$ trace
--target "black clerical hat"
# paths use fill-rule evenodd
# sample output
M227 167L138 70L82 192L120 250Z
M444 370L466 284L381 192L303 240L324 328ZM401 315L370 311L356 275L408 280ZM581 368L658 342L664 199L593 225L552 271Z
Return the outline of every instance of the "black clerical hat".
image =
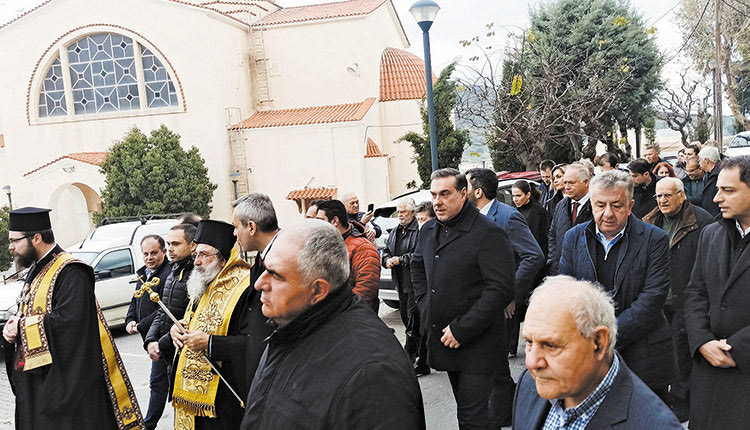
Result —
M51 229L51 224L49 215L50 209L31 207L26 207L14 210L9 212L9 222L8 231L29 232L37 232Z
M233 236L234 226L225 222L212 220L200 220L194 240L195 244L206 244L214 247L221 253L225 260L229 259L231 251L237 239Z

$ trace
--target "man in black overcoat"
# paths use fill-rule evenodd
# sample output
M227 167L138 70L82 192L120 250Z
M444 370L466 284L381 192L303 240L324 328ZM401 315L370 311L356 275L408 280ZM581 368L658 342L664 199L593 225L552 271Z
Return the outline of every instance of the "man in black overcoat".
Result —
M488 401L495 373L501 361L499 355L505 353L503 311L514 298L514 279L515 263L512 246L503 230L487 218L467 201L467 178L455 169L441 169L432 173L431 190L436 219L427 222L421 229L411 268L412 282L420 309L422 334L428 336L428 364L433 368L447 371L456 400L459 429L485 429L489 427Z
M750 253L747 249L750 227L750 157L734 157L724 161L716 182L718 190L714 199L721 211L721 219L705 227L700 238L694 267L685 294L685 321L690 350L694 360L691 378L690 429L736 429L747 428L750 421L750 321Z

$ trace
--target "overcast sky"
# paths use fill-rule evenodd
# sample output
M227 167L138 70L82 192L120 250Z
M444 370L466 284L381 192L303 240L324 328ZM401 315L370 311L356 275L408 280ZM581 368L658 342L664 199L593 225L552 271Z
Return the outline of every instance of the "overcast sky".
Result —
M436 75L445 65L456 59L465 61L478 52L460 46L458 41L469 39L476 35L484 35L486 24L492 22L498 31L494 41L487 45L493 45L493 49L500 48L507 42L507 30L517 30L517 27L527 27L529 22L529 9L546 2L537 0L436 0L441 9L430 31L433 63ZM673 52L680 48L682 40L678 30L672 20L681 0L631 0L632 7L643 15L648 28L652 26L657 28L656 36L660 49L667 54ZM393 0L411 44L410 51L423 58L422 36L421 31L407 10L415 0ZM0 21L5 22L13 18L23 9L29 9L40 3L42 0L0 0ZM321 0L275 0L282 6L292 6L325 2ZM665 79L669 79L670 72L681 65L673 64L665 70ZM684 63L684 58L675 60Z

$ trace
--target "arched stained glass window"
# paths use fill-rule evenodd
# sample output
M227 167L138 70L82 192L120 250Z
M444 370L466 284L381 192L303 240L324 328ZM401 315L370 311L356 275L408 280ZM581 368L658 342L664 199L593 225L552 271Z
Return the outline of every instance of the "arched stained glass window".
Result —
M58 58L50 67L45 76L42 89L40 93L39 102L39 110L40 116L50 117L63 115L67 114L66 108L65 91L62 72L62 66Z
M80 115L177 106L179 102L173 81L167 69L153 52L130 37L112 33L101 33L88 35L75 41L59 51L67 61L63 61L58 57L52 64L46 74L40 94L39 113L40 118L68 115ZM70 95L71 101L66 100L66 94Z

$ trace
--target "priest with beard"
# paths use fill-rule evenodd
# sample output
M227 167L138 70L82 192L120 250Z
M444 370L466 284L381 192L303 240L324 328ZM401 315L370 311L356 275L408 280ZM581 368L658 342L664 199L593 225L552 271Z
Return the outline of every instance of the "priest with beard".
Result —
M174 371L172 401L175 411L175 429L237 429L241 423L244 411L240 398L244 401L248 393L246 353L250 339L249 322L250 265L241 258L239 250L235 245L234 228L231 224L219 221L201 220L194 240L197 245L194 269L187 283L189 303L184 319L179 322L185 329L183 334L177 326L172 327L170 332L174 345L178 350L173 366ZM212 369L209 359L225 378L221 379Z
M10 253L19 267L29 268L21 294L18 300L19 313L9 319L3 330L2 341L8 374L16 399L15 424L17 429L125 429L144 428L143 420L131 385L106 322L94 296L95 276L92 268L63 250L55 241L49 217L49 209L27 207L10 212L8 231Z

